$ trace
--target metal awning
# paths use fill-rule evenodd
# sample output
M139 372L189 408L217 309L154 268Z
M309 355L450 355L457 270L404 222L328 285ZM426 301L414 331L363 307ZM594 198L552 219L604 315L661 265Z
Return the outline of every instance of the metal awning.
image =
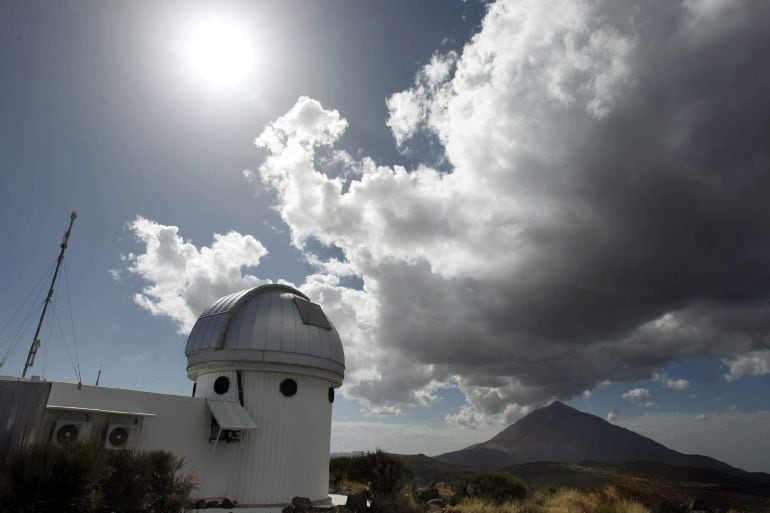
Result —
M141 412L135 412L94 408L77 406L57 405L50 405L46 405L46 409L67 411L89 413L97 413L128 416L149 417L153 417L157 415L155 413Z
M257 426L248 411L238 403L225 401L207 400L206 402L213 416L222 430L256 430Z

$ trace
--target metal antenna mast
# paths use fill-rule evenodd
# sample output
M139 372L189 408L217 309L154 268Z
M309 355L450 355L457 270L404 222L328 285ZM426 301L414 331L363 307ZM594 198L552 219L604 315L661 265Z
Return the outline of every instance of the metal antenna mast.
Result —
M27 372L34 362L37 351L41 343L38 337L40 333L49 304L51 302L54 290L54 287L67 245L74 222L77 217L77 213L73 211L71 214L69 226L60 245L60 251L55 269L47 296L44 302L43 308L26 361L22 375L22 377L26 377Z

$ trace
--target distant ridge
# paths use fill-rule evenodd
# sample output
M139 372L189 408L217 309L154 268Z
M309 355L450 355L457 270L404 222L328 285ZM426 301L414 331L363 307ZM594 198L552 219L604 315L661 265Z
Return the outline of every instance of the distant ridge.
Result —
M615 464L638 461L649 461L681 466L707 468L729 473L743 473L743 471L708 456L683 454L668 448L661 444L627 429L614 425L599 417L577 410L557 401L545 407L537 409L502 431L490 440L456 451L435 456L439 461L479 469L502 468L522 463L547 461L567 463L576 463L584 461L606 462Z

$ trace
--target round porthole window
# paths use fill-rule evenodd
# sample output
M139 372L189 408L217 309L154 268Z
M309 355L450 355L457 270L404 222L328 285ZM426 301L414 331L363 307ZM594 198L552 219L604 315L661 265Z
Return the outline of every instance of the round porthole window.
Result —
M220 376L215 380L214 385L214 391L219 395L225 394L229 390L230 382L229 378L224 376Z
M291 379L284 379L280 385L280 389L281 393L285 396L290 397L296 394L297 390L297 384L295 380Z
M333 387L329 387L328 392L328 399L330 403L333 403L334 401L335 396L335 392Z

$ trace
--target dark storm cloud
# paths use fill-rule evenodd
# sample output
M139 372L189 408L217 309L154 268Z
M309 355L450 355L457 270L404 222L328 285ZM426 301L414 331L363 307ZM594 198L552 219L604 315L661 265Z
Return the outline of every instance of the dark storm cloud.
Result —
M347 183L313 166L315 149L333 144L346 128L340 115L305 97L256 140L272 152L260 169L260 178L278 192L278 208L299 246L311 238L340 248L352 272L364 280L371 340L349 342L360 354L358 374L347 390L374 405L429 402L434 388L453 382L464 391L472 408L492 415L557 397L569 398L604 381L649 378L661 366L693 357L728 358L770 348L770 71L765 53L770 46L770 10L761 2L704 0L676 2L500 2L492 5L481 29L460 55L437 55L417 76L414 88L391 96L389 124L401 145L427 131L443 143L451 173L382 167L369 160L357 161L354 179ZM366 344L376 357L365 358Z

